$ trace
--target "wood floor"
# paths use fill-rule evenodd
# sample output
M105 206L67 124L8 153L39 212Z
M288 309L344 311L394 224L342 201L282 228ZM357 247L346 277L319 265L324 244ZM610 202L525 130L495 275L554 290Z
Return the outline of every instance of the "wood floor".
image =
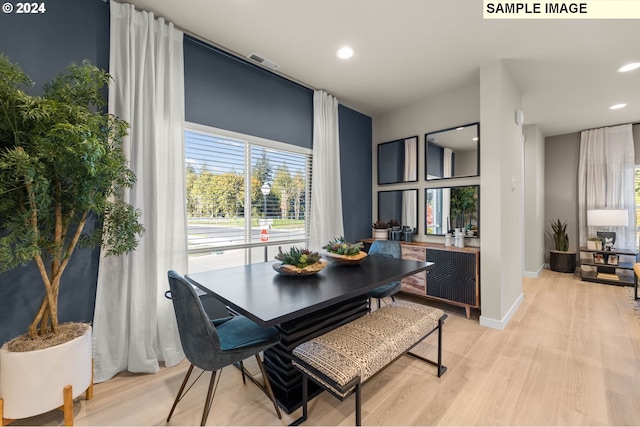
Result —
M476 319L466 320L463 309L442 305L450 315L444 326L443 358L448 370L442 378L437 378L434 367L409 357L403 357L363 387L363 425L640 425L640 325L625 288L582 282L569 275L545 270L539 279L523 279L524 301L504 331L481 327ZM151 375L121 374L109 381L96 385L94 398L89 401L75 400L75 425L163 425L188 364L184 362ZM299 416L299 410L278 420L268 399L252 384L242 385L239 370L225 368L208 421L209 425L286 425ZM342 403L325 393L311 402L308 425L349 425L354 423L353 396ZM208 377L200 380L178 406L169 425L199 425ZM37 417L15 421L14 425L63 425L62 412L54 411ZM435 336L430 336L415 351L434 358Z

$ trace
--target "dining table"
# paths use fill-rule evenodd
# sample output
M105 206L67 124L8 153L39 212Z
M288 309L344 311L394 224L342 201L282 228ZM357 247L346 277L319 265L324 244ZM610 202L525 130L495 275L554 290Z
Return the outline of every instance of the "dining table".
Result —
M370 308L367 292L376 288L411 275L430 269L434 263L373 255L369 255L356 265L344 265L328 262L324 269L313 275L287 275L279 273L273 268L275 261L258 263L188 274L187 279L195 286L225 304L231 311L247 317L263 327L275 326L281 334L281 342L264 352L264 362L276 399L285 412L290 413L302 405L301 376L291 362L291 352L299 344L327 332L368 313ZM310 397L320 392L319 387L315 390L309 388Z

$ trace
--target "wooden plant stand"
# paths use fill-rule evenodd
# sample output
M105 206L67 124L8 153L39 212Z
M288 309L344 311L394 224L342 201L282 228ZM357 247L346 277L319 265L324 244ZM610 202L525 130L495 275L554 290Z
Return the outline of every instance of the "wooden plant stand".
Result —
M66 385L63 390L63 405L57 409L64 411L63 412L64 416L64 426L74 426L73 411L73 391L71 385ZM4 418L4 402L2 398L0 398L0 417L1 421L0 426L7 426L16 420L13 419ZM91 400L93 397L93 360L92 362L92 376L91 383L85 391L85 400Z

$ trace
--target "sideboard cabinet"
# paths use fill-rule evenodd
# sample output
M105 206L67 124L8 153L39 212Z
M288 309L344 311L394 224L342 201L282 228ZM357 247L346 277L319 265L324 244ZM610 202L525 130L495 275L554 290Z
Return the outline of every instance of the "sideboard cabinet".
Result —
M581 280L584 281L626 286L633 286L637 288L637 278L634 273L634 265L638 260L638 254L635 250L619 249L615 249L611 251L599 250L593 250L586 247L580 247L581 269Z
M480 308L480 283L479 264L480 248L466 247L462 248L434 243L401 241L403 258L407 259L432 262L436 264L427 272L422 272L403 279L401 291L410 294L459 306L464 307L467 318L470 318L470 308ZM374 239L362 239L367 251Z

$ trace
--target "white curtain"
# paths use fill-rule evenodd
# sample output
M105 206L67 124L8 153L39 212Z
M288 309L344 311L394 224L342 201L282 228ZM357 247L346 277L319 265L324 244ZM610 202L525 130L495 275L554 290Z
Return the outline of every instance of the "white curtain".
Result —
M114 80L109 89L109 111L130 123L130 130L124 146L132 171L138 176L135 188L126 194L129 202L141 210L145 233L136 250L126 256L102 258L100 262L94 321L94 344L95 382L101 382L124 370L143 373L158 372L160 360L169 366L179 363L184 358L171 301L163 296L168 287L167 272L170 268L185 274L187 267L187 253L183 137L184 105L183 34L151 13L135 11L134 6L111 1L110 72Z
M315 91L313 99L314 115L312 184L311 197L311 211L309 249L316 251L332 239L344 235L342 212L339 141L338 104L338 100L323 91Z
M403 174L404 181L416 181L417 163L416 152L417 154L417 138L411 138L409 139L405 139L404 173ZM417 225L417 207L416 192L412 191L402 191L402 216L401 221L402 225L406 225L416 229Z
M442 207L443 233L447 233L454 228L455 220L454 218L450 218L451 214L450 208L451 202L451 192L450 188L444 188L442 191L443 194ZM449 178L452 174L452 170L453 152L451 148L443 148L443 178Z
M579 246L586 246L587 239L596 235L597 227L587 227L586 214L587 210L594 209L627 209L629 217L629 227L612 227L616 234L616 247L630 249L635 248L635 202L634 179L635 160L633 136L631 124L595 129L583 131L581 135L579 169Z

